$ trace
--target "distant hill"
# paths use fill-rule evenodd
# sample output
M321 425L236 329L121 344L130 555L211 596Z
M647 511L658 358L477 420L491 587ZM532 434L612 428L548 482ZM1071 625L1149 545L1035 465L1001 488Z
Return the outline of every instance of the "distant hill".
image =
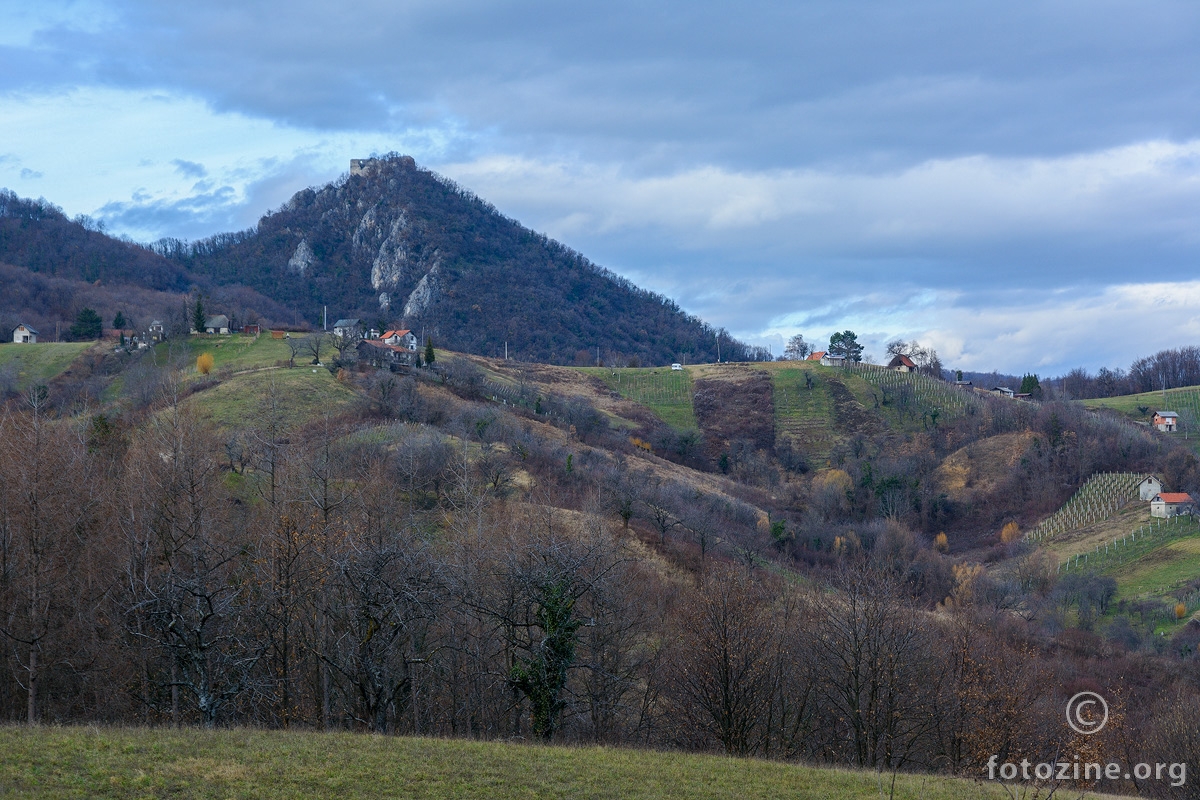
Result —
M295 312L253 290L237 285L220 285L137 243L108 236L97 223L85 217L70 219L57 207L43 200L24 199L7 190L0 190L0 334L8 333L18 323L33 325L48 342L56 329L66 331L82 307L97 309L106 327L119 311L129 320L128 327L143 330L155 318L167 320L181 315L188 293L199 290L205 294L208 307L229 314L240 322L293 323L297 317Z
M431 336L440 346L488 356L502 355L507 341L509 353L528 360L562 364L595 362L598 347L604 361L653 363L717 361L720 336L720 357L725 360L765 359L769 354L747 347L681 310L672 300L636 287L567 247L526 228L451 181L417 166L411 157L392 155L368 161L353 174L322 188L302 190L280 209L263 217L256 228L192 243L165 239L154 246L177 265L216 284L243 284L303 313L312 322L327 304L331 316L358 317L374 325L400 324Z

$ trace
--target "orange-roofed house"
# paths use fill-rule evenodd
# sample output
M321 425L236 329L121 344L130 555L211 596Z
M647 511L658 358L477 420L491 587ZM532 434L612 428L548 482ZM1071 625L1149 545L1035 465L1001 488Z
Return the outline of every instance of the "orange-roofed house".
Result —
M825 356L827 351L814 351L807 357L806 361L815 361L820 362L823 357Z
M1181 515L1189 515L1194 513L1194 502L1188 493L1176 493L1160 492L1151 499L1151 517L1166 518Z
M389 330L384 332L378 339L384 343L390 345L403 347L414 352L417 350L418 342L417 337L409 330L406 329L402 330Z
M896 371L906 373L916 371L917 365L907 355L897 355L888 363L887 367Z

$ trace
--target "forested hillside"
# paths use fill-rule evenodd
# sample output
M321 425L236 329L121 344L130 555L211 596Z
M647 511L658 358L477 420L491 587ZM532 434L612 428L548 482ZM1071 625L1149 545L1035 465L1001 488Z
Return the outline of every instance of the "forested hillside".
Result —
M313 322L324 305L339 316L356 316L383 326L398 320L455 350L491 355L509 352L527 360L561 364L607 362L711 362L721 358L731 361L763 356L682 311L673 301L642 289L587 260L584 256L505 217L488 203L450 181L417 166L411 158L393 155L371 161L365 171L322 188L302 190L280 209L263 217L255 229L192 243L164 240L155 247L178 263L218 284L242 283L305 313Z

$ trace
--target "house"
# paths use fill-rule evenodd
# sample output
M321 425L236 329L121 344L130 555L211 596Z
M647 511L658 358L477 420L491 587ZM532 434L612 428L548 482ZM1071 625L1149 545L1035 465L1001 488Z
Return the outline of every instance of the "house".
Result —
M1016 400L1028 402L1032 402L1033 398L1032 393L1015 393L1011 396Z
M992 388L990 391L998 395L1012 399L1014 398L1015 394L1014 390L1006 387L998 386Z
M387 344L380 340L362 340L357 347L357 353L360 360L377 368L386 368L396 371L413 365L416 357L415 352L402 345Z
M808 361L815 361L819 362L823 359L827 352L828 351L814 351L805 359Z
M960 387L969 388L973 386L973 382L969 380L956 380L953 385Z
M148 329L148 337L154 341L161 341L166 339L164 322L156 319L151 322Z
M388 345L394 345L404 347L409 350L415 352L418 345L418 339L410 330L405 329L401 330L389 330L384 332L378 339Z
M1171 411L1156 411L1153 417L1151 424L1160 431L1165 432L1176 432L1178 424L1178 413Z
M363 326L361 320L357 318L350 318L348 319L339 319L334 324L333 331L336 336L340 337L344 337L361 332Z
M230 325L229 318L225 315L221 314L206 319L205 324L205 332L209 334L221 334L228 335L230 331L229 326Z
M38 334L36 330L24 324L20 324L13 330L13 343L36 343Z
M917 365L907 355L898 354L888 363L887 368L906 373L916 371Z
M1151 517L1166 518L1181 515L1189 515L1195 512L1193 501L1188 493L1172 493L1160 492L1151 499Z
M846 360L844 356L830 354L827 352L822 355L819 362L824 366L834 366L839 367L843 366Z
M1150 500L1156 495L1163 491L1163 483L1155 475L1149 475L1137 484L1139 499L1145 501Z

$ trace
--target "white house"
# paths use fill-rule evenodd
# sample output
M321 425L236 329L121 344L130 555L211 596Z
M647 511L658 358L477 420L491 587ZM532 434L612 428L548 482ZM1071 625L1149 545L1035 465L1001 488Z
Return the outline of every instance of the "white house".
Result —
M1163 484L1155 475L1149 475L1142 480L1137 486L1139 499L1145 501L1151 500L1163 490Z
M165 335L165 327L163 321L155 319L151 322L148 329L149 338L155 341L161 341L166 338Z
M357 318L351 318L347 319L339 319L334 323L333 332L337 337L345 337L361 330L362 326L361 320Z
M887 368L903 373L914 372L917 370L917 366L908 355L898 354L888 363Z
M1171 493L1159 492L1151 501L1151 517L1166 518L1181 515L1193 514L1194 508L1192 499L1188 493Z
M13 330L13 343L37 343L37 331L26 325L20 324Z
M401 330L389 330L384 332L378 339L384 343L390 345L403 347L411 351L417 351L418 339L410 330L403 329Z
M1165 432L1175 432L1178 425L1178 413L1171 411L1156 411L1151 424L1160 431Z

